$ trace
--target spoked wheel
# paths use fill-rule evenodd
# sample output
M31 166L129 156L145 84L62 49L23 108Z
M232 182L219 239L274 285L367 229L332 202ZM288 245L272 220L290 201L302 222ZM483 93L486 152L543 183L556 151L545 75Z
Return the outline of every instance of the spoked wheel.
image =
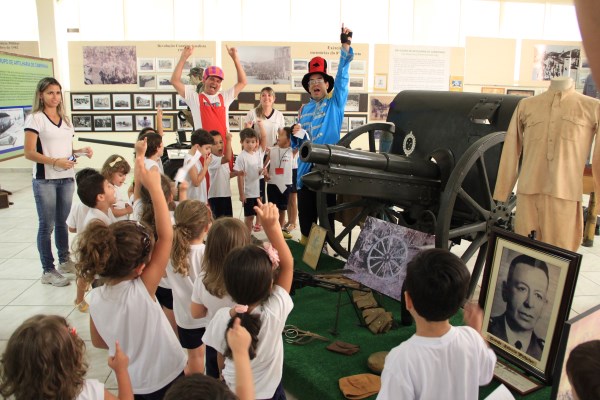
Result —
M505 132L498 132L484 136L471 145L456 164L441 195L440 204L435 233L436 237L436 247L448 249L452 242L465 239L471 242L460 258L466 263L478 252L469 287L469 297L473 294L484 264L487 250L487 244L489 232L492 226L509 222L517 199L513 197L508 203L497 202L493 198L493 191L496 176L490 176L491 171L495 175L497 170L497 164L505 137Z
M388 202L378 201L371 198L368 199L357 196L338 196L337 200L337 204L328 206L325 192L317 191L317 202L319 221L320 226L327 230L327 241L335 252L346 259L350 256L348 248L342 243L350 241L352 229L361 224L367 216L371 216L397 223L400 216L399 212L393 209L393 205ZM360 127L350 132L339 140L337 145L352 148L353 141L364 134L368 135L368 151L377 153L375 131L379 130L394 133L395 129L394 125L390 123L372 123ZM331 224L329 218L337 213L342 213L346 211L352 213L353 217L346 223L344 229L336 234L334 232L334 228Z

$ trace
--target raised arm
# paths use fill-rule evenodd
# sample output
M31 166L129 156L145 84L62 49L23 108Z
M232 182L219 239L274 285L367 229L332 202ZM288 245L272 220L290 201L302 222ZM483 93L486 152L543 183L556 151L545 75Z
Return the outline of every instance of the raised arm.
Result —
M178 94L183 98L185 98L185 86L181 80L182 75L184 66L187 60L193 53L193 47L188 45L183 47L183 49L179 60L173 72L171 79L171 83L174 87Z
M237 77L237 82L234 86L234 97L237 97L238 95L243 89L247 84L246 74L241 64L237 51L235 47L230 48L226 46L227 51L234 63L236 69Z
M233 155L231 143L232 139L232 135L231 132L227 131L226 134L226 139L225 148L221 162L223 164L227 163L231 160L233 159Z
M156 119L157 119L156 124L157 128L156 131L161 137L164 135L163 124L162 126L163 111L162 107L159 105L157 108L157 114ZM185 88L184 91L185 93Z
M262 120L258 120L257 122L258 128L258 132L260 136L260 146L263 152L267 151L266 150L267 144L267 139L266 141L267 135L266 130L264 126L264 124Z
M279 212L275 204L271 203L263 204L258 198L258 206L253 207L260 219L266 234L271 244L279 252L279 265L280 271L275 284L281 287L289 293L291 289L293 277L293 259L289 248L282 234L281 227L279 224Z

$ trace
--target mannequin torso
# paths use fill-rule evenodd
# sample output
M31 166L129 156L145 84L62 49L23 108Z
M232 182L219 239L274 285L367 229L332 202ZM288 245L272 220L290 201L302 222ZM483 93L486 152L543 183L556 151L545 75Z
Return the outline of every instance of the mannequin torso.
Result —
M574 83L572 78L568 77L560 77L552 79L549 88L550 90L559 91L563 91L568 89L572 87Z

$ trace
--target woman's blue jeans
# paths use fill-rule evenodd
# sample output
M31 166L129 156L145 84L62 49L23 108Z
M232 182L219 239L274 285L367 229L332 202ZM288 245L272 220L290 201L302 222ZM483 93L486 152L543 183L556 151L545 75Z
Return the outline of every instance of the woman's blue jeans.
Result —
M51 237L53 230L55 233L55 242L58 252L59 262L61 263L69 261L69 251L68 228L66 222L71 207L74 190L74 178L66 178L62 179L33 179L32 184L33 190L38 216L39 225L37 239L37 245L44 273L54 270L54 259L51 246Z

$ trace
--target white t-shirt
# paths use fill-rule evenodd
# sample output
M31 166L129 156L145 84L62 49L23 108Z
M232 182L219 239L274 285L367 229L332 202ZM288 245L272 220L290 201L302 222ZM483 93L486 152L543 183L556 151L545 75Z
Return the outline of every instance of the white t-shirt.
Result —
M108 215L96 208L90 208L83 222L83 230L91 222L94 220L99 220L108 225L113 224L111 223L117 222L113 215L111 209L108 209Z
M293 303L289 294L281 286L275 285L272 294L263 304L252 311L253 314L259 314L262 322L258 337L256 356L251 362L252 373L255 385L255 398L260 399L267 399L272 397L282 378L283 360L283 350L282 331L287 318L293 307ZM226 348L225 334L230 317L230 308L219 309L207 327L203 340L206 344L216 349L219 353L223 354ZM226 358L223 373L224 379L231 390L235 391L235 370L233 360Z
M104 400L104 392L105 388L104 384L95 379L85 379L83 383L82 391L80 393L76 398L76 400Z
M175 315L175 319L178 326L185 329L193 329L205 327L206 323L205 319L194 319L191 315L190 307L193 288L194 284L201 272L201 266L205 248L205 244L195 244L190 246L190 251L188 255L189 270L187 276L183 276L182 274L175 272L171 260L167 266L167 274L169 283L173 293L173 310Z
M158 162L154 160L147 158L145 158L144 161L144 165L147 171L148 170L152 169L152 167L156 166L161 174L164 174L164 170L163 167L162 162Z
M185 85L185 100L191 111L194 125L194 129L198 129L203 128L201 119L199 95L196 91L196 85ZM228 110L231 103L235 100L234 87L232 87L227 90L220 93L223 97L224 106L226 111L225 116L225 122L228 130L229 128L229 115ZM213 95L209 95L202 93L207 97L211 104L215 105L220 102L219 93Z
M292 181L293 151L291 147L286 148L282 148L275 146L270 148L270 152L269 175L270 179L268 183L271 184L276 185L282 194L286 189L286 185L291 185ZM283 173L277 174L279 168L283 169Z
M479 386L487 384L491 381L496 361L496 355L486 344L481 336L472 328L465 326L451 328L446 334L441 337L431 338L414 335L409 339L393 349L386 357L378 400L391 399L439 399L441 393L445 399L478 399Z
M49 119L44 112L37 112L29 115L24 124L24 130L34 132L37 136L36 150L44 155L53 158L67 158L71 156L73 152L73 147L72 142L74 134L74 128L61 119L57 125ZM75 174L74 168L63 170L58 167L53 168L52 164L43 164L33 162L33 179L55 179L74 178Z
M194 186L191 181L188 171L188 175L186 176L186 180L188 183L187 198L197 200L206 203L208 198L207 192L206 177L202 180L198 186ZM196 161L194 166L191 168L196 168L198 175L202 170L202 165L200 161ZM188 163L194 155L185 154L184 159L184 165ZM211 183L212 186L212 180Z
M243 171L247 174L244 177L244 193L247 198L258 198L260 195L259 179L263 176L259 173L262 171L264 153L261 148L251 154L243 150L237 157L234 166L234 170L239 171Z
M90 315L101 337L109 347L109 355L115 355L115 341L118 340L123 351L129 358L129 372L134 394L146 394L155 392L174 380L183 370L187 362L187 357L158 302L153 300L140 277L132 280L126 280L114 285L104 285L93 289L89 295Z
M271 115L267 117L258 118L256 114L256 109L252 109L246 114L244 123L252 122L254 124L254 128L260 135L260 130L255 121L262 120L263 122L263 126L266 132L266 137L267 141L266 145L267 147L274 146L277 141L279 129L283 128L285 125L285 120L283 114L278 110L274 109Z
M218 157L213 154L212 157L211 162L208 168L208 172L210 177L210 186L208 194L208 198L219 197L231 197L230 176L230 172L229 163L222 163L222 157Z
M66 221L68 227L75 228L78 234L84 231L86 225L85 222L87 216L90 208L82 203L78 200L72 201L71 209Z
M128 200L127 193L125 192L127 192L123 185L119 186L121 187L114 186L115 188L116 200L115 204L115 208L120 209L124 209L126 205L126 204L130 204ZM126 214L120 217L114 217L116 221L129 220L130 214Z
M194 303L201 304L207 308L207 314L204 319L207 325L211 321L218 310L225 307L228 308L234 307L235 303L227 293L221 298L212 295L206 288L202 280L205 277L203 272L194 283L191 299Z

